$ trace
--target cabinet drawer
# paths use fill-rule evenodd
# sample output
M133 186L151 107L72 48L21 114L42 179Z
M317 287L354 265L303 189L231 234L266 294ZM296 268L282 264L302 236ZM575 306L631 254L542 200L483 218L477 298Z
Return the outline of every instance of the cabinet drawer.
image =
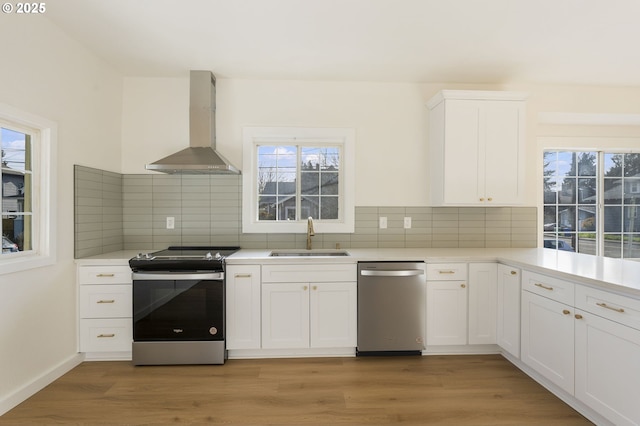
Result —
M112 352L131 351L132 341L132 320L130 319L84 319L80 320L80 352Z
M80 294L79 309L81 318L127 318L132 316L132 285L122 284L124 285L111 285L107 286L99 285L86 285L80 286Z
M275 282L279 283L294 282L298 283L305 282L338 282L347 281L352 282L357 280L357 264L321 264L314 264L262 265L262 282Z
M594 314L617 322L635 329L640 330L640 300L634 299L585 286L576 285L576 307L583 310Z
M522 271L522 289L557 301L572 306L574 305L574 283L532 272L528 271Z
M132 272L129 266L80 266L78 269L78 279L80 285L89 284L130 284L132 281Z
M426 264L427 276L428 281L434 280L438 281L459 280L467 280L467 263L448 263L446 264Z

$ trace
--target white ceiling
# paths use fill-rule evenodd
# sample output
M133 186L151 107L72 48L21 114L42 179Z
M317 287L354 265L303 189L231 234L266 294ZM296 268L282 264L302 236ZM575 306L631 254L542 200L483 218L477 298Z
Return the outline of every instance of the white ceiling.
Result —
M640 86L640 1L636 0L56 0L47 3L46 15L66 33L103 58L126 76L164 77L187 77L189 69L207 69L224 78L385 81L472 83L503 83L514 82Z

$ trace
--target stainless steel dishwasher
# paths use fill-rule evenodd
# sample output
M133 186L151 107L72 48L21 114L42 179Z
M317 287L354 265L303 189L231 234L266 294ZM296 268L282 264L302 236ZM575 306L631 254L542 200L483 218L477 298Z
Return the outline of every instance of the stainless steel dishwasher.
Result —
M358 267L358 320L357 355L419 355L424 348L425 331L426 283L425 262L359 262Z

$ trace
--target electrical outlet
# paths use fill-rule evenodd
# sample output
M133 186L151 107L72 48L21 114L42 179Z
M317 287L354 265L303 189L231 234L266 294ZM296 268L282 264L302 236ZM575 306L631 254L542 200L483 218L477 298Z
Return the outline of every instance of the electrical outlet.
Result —
M379 217L379 228L382 229L386 229L387 227L387 217Z
M166 220L166 229L174 229L175 227L175 218L173 217L167 217Z
M406 229L410 229L412 226L412 221L411 217L404 217L404 228Z

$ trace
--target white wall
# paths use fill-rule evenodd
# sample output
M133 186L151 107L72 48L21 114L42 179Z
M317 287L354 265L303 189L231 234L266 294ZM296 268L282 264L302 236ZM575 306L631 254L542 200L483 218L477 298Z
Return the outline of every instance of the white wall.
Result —
M555 126L538 124L539 112L560 112L640 114L640 88L507 84L480 85L460 84L419 84L356 82L327 82L218 79L217 112L218 149L238 167L242 164L241 127L248 125L271 126L337 126L354 127L357 131L356 162L356 206L428 206L429 186L427 165L427 101L441 89L513 90L529 93L527 105L527 130L525 204L534 207L539 201L539 180L543 148L538 142L538 136L610 136L608 147L616 147L618 137L640 136L640 127L582 126ZM125 78L124 90L123 152L122 169L124 173L146 173L144 165L186 147L188 130L188 77L180 79Z
M242 126L281 126L352 127L356 129L356 206L391 205L419 206L427 203L426 187L428 174L425 164L427 158L423 123L425 110L419 85L397 83L278 81L217 79L217 146L220 152L239 168L242 164ZM145 173L144 165L186 147L188 143L188 79L160 79L126 78L124 86L123 157L122 169L124 173Z
M76 304L76 280L73 256L73 164L80 164L116 171L120 168L121 147L120 140L122 93L122 80L120 76L76 42L70 39L44 17L35 15L25 16L13 14L2 16L0 54L2 61L0 72L0 102L56 122L58 126L57 167L58 197L53 201L57 207L57 265L0 276L0 414L31 390L34 383L77 357Z

